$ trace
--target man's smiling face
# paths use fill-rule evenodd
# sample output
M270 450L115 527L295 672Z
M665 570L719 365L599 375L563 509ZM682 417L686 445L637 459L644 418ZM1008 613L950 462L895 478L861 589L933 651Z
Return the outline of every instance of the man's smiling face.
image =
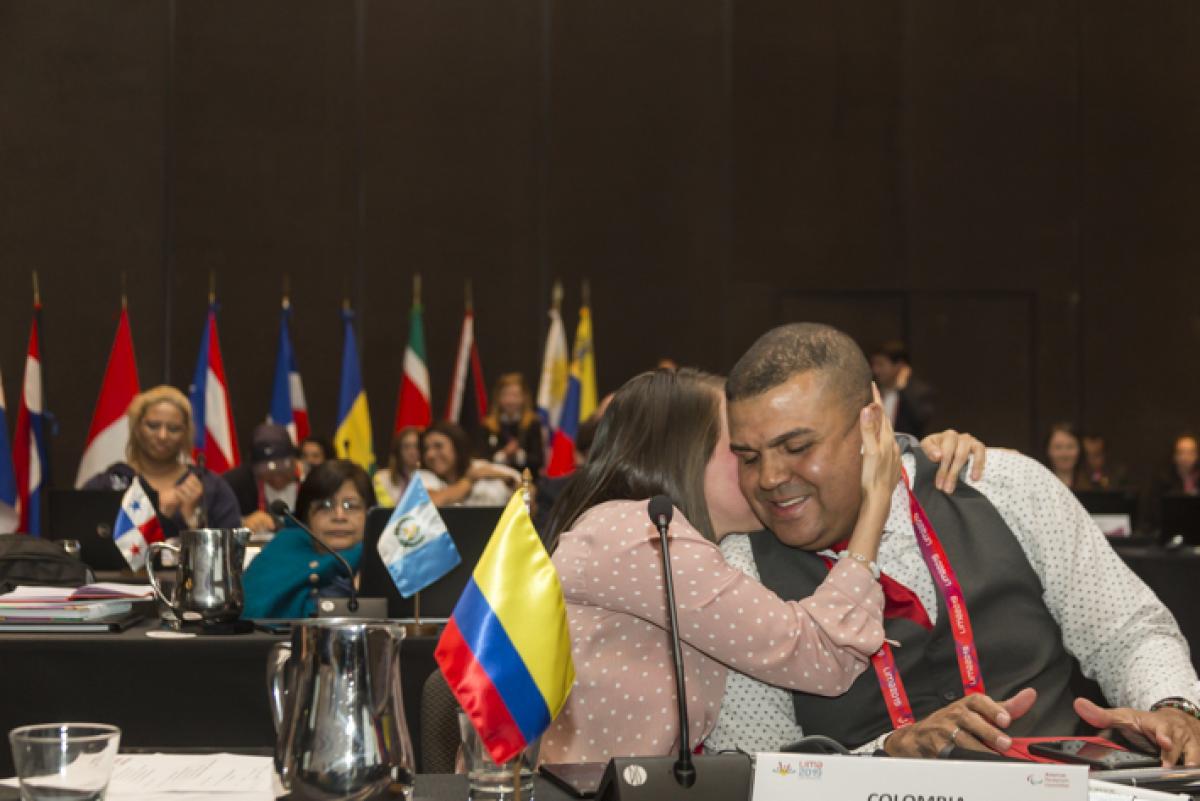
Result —
M849 536L858 517L861 500L861 435L858 422L859 409L829 387L823 372L810 369L763 393L729 403L730 448L738 457L738 479L741 490L759 519L785 544L807 550L821 550Z

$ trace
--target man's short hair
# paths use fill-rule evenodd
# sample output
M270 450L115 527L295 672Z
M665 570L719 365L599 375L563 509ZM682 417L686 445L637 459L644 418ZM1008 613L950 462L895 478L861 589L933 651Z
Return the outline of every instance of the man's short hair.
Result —
M857 409L871 400L872 372L862 350L850 336L828 325L813 323L792 323L775 328L760 337L735 364L726 383L726 400L732 402L760 395L783 384L796 375L811 371L819 371L825 374L828 387L844 399L846 405Z

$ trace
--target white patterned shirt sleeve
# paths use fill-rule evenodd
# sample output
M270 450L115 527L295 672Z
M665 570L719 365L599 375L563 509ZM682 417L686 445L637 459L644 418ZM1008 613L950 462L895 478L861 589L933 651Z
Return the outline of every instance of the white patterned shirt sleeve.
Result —
M966 481L992 503L1017 539L1044 587L1043 601L1063 632L1064 647L1078 659L1086 676L1095 679L1112 705L1145 709L1161 698L1180 696L1200 702L1200 682L1191 662L1189 648L1172 615L1151 590L1126 566L1070 491L1038 462L1013 451L989 449L984 477L978 482ZM802 736L788 693L731 672L716 729L706 743L715 749L773 750ZM936 591L917 547L907 509L907 493L897 486L877 561L883 571L914 591L934 622L937 616ZM729 563L757 578L748 537L733 534L722 541L721 549ZM916 461L908 453L902 458L909 476L914 475ZM885 734L858 750L871 751L881 746Z

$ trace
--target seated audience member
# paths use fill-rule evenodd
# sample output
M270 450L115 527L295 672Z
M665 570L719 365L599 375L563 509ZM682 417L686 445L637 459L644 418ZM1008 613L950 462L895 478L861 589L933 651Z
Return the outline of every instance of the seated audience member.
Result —
M421 434L422 469L417 471L435 505L502 506L506 504L521 480L520 474L508 467L472 458L470 441L465 431L457 424L447 421L436 421Z
M521 471L528 468L536 480L543 465L544 451L541 424L534 410L531 394L522 375L515 372L502 375L496 383L488 413L481 422L479 452L494 462Z
M907 348L903 342L895 340L884 343L873 351L870 357L870 365L883 398L884 408L896 432L911 434L919 438L925 435L934 412L933 397L935 392L927 383L913 376L913 369Z
M342 565L329 553L314 543L302 529L290 526L282 529L250 564L243 577L245 604L243 618L301 618L313 614L317 597L349 597L351 585ZM367 512L375 501L369 477L361 467L347 460L331 460L314 467L300 487L296 505L298 518L308 526L320 541L340 554L358 572Z
M311 436L301 442L299 449L301 474L305 477L312 468L324 462L335 458L333 446L327 439Z
M728 532L746 530L758 524L735 486L735 465L728 447L720 379L689 369L642 373L618 391L602 420L586 462L575 474L558 500L549 538L567 603L577 679L565 707L541 741L544 761L602 761L616 755L662 755L676 752L679 734L672 696L674 685L656 531L647 518L647 499L661 493L673 498L677 508L669 528L689 700L691 747L702 740L714 724L728 667L784 685L829 696L843 691L879 646L883 596L868 565L873 561L891 492L899 473L898 452L878 403L866 408L854 427L866 452L861 469L863 513L841 559L807 598L789 604L725 564L715 541Z
M374 478L374 488L378 504L387 507L394 507L402 497L414 472L420 467L420 428L409 426L394 434L389 448L387 467L376 472Z
M295 508L300 482L294 448L287 430L278 424L262 423L253 431L250 462L231 469L222 475L222 479L229 485L237 498L243 525L255 532L273 531L279 526L268 510L274 501L283 500L291 510Z
M1190 433L1184 433L1177 436L1173 443L1170 456L1165 465L1154 477L1150 485L1150 496L1146 505L1146 521L1150 529L1156 531L1160 529L1163 523L1161 506L1163 497L1169 495L1182 495L1195 496L1200 493L1200 464L1198 460L1197 437Z
M731 673L718 725L707 747L770 751L805 732L828 735L848 745L898 756L934 756L953 747L1005 751L1014 735L1072 736L1082 723L1144 736L1160 750L1164 763L1200 764L1200 685L1185 642L1171 614L1121 560L1064 484L1034 460L1004 449L988 451L986 471L946 495L932 492L933 465L905 438L903 444L904 479L894 491L878 559L889 601L885 609L885 636L903 645L891 651L916 722L894 721L874 670L858 678L847 693L834 699L786 692ZM732 450L737 454L740 488L766 529L750 535L729 537L721 545L728 560L787 599L805 598L829 575L826 561L860 518L860 444L848 436L869 393L871 374L861 351L847 335L826 326L798 323L769 331L737 362L726 384ZM944 596L934 584L914 532L913 517L922 508L954 574L953 587ZM943 598L960 596L978 658L962 665L981 684L965 686ZM1071 695L1070 679L1075 658L1117 708L1105 709Z
M1064 485L1073 490L1085 489L1082 461L1082 449L1081 440L1075 425L1068 422L1061 422L1051 425L1044 448L1044 463L1050 470Z
M1128 483L1127 473L1123 466L1113 463L1108 455L1105 436L1097 433L1083 433L1081 440L1083 453L1082 468L1082 477L1085 483L1098 490L1113 491L1125 488Z
M162 384L135 396L127 411L130 435L126 445L126 461L116 463L87 481L82 488L90 490L126 490L134 480L139 480L158 513L165 537L174 537L182 530L202 526L231 529L242 525L237 500L229 487L218 475L190 463L190 456L194 440L194 426L190 402L179 390Z

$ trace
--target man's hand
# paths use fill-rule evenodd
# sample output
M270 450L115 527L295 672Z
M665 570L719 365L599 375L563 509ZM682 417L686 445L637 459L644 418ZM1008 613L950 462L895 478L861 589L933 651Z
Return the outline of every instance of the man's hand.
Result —
M1006 701L998 702L983 694L969 695L939 710L923 720L895 731L885 741L884 749L890 756L934 758L949 747L956 746L974 750L1004 752L1012 746L1012 739L1001 730L1030 710L1036 700L1036 690L1027 687Z
M984 443L969 434L948 429L942 432L926 436L921 442L921 447L929 459L940 464L934 482L936 488L948 494L954 491L958 476L970 459L974 459L970 475L973 481L981 480L986 462L986 449Z
M1099 729L1116 728L1133 741L1143 743L1150 750L1156 749L1160 751L1163 767L1169 768L1181 763L1189 767L1200 766L1200 720L1178 709L1166 708L1153 712L1122 708L1105 709L1083 698L1077 698L1074 704L1075 712L1086 722Z

